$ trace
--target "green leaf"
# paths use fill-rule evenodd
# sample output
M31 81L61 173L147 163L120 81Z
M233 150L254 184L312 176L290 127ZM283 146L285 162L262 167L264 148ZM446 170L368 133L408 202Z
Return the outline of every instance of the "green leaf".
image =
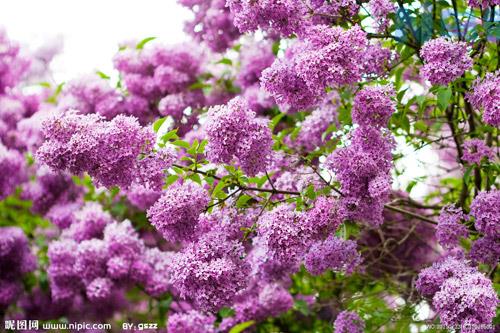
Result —
M471 167L468 167L464 174L463 178L466 185L467 184L468 184L470 180L470 176L473 169L473 166L469 166Z
M309 307L307 302L303 300L295 300L294 305L294 309L302 313L303 315L308 316L310 313Z
M272 131L275 127L285 115L284 113L280 113L278 114L272 118L272 119L270 123L270 127Z
M247 202L252 199L252 197L248 195L244 194L240 196L236 202L236 206L239 208L243 208L245 207Z
M246 329L254 325L255 323L255 321L252 320L238 324L232 328L231 329L229 332L230 333L240 333L244 331Z
M176 140L172 142L173 145L178 146L183 148L188 149L190 148L190 144L188 142L181 140Z
M167 187L172 184L176 182L179 177L179 175L175 174L171 174L173 175L169 175L166 179L165 183L166 187Z
M103 79L108 80L110 79L110 75L109 77L108 75L101 71L96 71L96 74L100 76Z
M218 64L225 64L231 66L232 64L232 60L227 58L224 58L215 63Z
M142 50L147 43L157 38L155 37L148 37L142 40L136 45L136 49L141 50Z
M153 129L156 134L158 132L160 128L166 120L166 118L161 118L157 120L153 123Z
M440 108L440 109L444 111L448 107L452 93L451 87L447 86L449 87L440 87L437 93L437 103Z
M235 310L231 308L227 307L223 307L219 312L220 317L223 318L231 317L235 315Z

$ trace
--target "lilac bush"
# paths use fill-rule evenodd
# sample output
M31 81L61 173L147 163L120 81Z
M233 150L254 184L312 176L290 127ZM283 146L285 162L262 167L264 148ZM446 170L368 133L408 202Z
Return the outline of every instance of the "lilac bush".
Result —
M34 83L42 72L50 77L48 62L53 58L55 47L33 51L0 32L0 321L18 320L107 322L117 331L123 322L155 323L159 332L422 332L439 323L446 330L459 328L463 332L494 332L498 326L500 235L499 131L500 112L497 29L498 1L407 2L386 0L357 1L349 0L177 0L193 15L185 25L186 42L167 46L152 38L122 43L113 59L114 73L92 73L63 82Z

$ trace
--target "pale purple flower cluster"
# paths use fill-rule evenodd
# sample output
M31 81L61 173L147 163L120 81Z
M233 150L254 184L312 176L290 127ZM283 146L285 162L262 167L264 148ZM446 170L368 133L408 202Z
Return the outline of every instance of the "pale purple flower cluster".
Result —
M384 32L389 26L390 23L388 18L388 14L394 13L396 8L394 4L389 0L370 0L368 4L371 13L376 22L378 32Z
M122 99L119 93L109 85L108 81L96 75L87 75L75 80L73 80L65 84L62 94L58 102L58 108L64 111L74 109L78 110L82 114L87 114L96 113L108 119L111 119L118 114L122 112L121 107Z
M487 192L480 192L475 199L471 202L470 213L475 219L475 226L478 231L488 236L497 238L500 237L500 212L498 208L500 205L500 190L491 190Z
M467 93L467 98L475 109L483 109L483 114L482 118L485 123L496 127L500 126L500 71L493 73L488 73L483 79L477 78L472 87L472 92Z
M314 12L314 22L321 21L325 23L329 23L334 18L351 17L357 14L359 10L359 4L354 0L311 0L310 3L311 7Z
M352 121L362 126L386 127L389 119L396 109L396 103L391 99L395 94L392 86L383 86L379 87L373 86L367 86L356 94L352 110Z
M305 267L312 275L319 275L330 269L336 271L344 272L346 274L352 274L356 268L361 262L360 254L357 251L357 246L356 242L349 240L345 240L331 235L327 239L313 243L308 252L305 258Z
M307 7L301 1L287 0L278 1L268 0L259 0L255 1L245 0L228 0L227 4L231 12L234 16L234 25L242 32L249 32L254 31L260 28L271 33L278 33L284 36L289 36L294 33L300 33L304 25L304 18L307 13Z
M208 143L206 148L208 160L215 163L231 163L234 159L246 174L253 176L265 170L272 151L272 136L266 120L255 117L255 113L249 109L247 102L241 98L235 98L226 105L215 106L209 109L206 128Z
M18 44L8 39L6 32L0 28L0 94L4 93L9 88L16 86L22 78L24 74L26 74L30 66L30 62L19 54L20 49Z
M472 67L472 59L468 56L467 45L465 42L457 42L451 41L443 37L439 37L428 41L421 48L420 53L425 63L421 70L422 75L434 85L446 85L461 76L466 71Z
M497 265L500 259L500 238L496 237L489 236L485 236L480 238L473 242L469 254L469 258L475 263L484 263L494 267Z
M442 210L438 219L438 223L436 233L437 238L441 246L448 249L451 249L458 246L460 238L464 238L468 237L468 230L466 226L462 221L466 221L466 216L461 209L453 206L445 206Z
M171 333L215 333L216 331L214 325L216 318L212 315L207 315L202 313L195 310L190 310L189 312L181 313L175 313L169 316L167 330Z
M371 224L378 225L383 222L382 211L391 189L391 178L389 173L392 166L392 156L391 151L394 146L393 138L384 128L380 128L388 119L393 111L393 104L388 94L374 90L367 90L355 101L354 109L356 114L353 118L362 122L362 126L355 129L351 134L351 142L349 146L337 149L327 157L326 166L335 173L340 184L343 195L341 199L340 213L344 218L367 222ZM359 110L365 110L364 114L359 114ZM362 106L358 103L367 103Z
M4 145L10 148L15 148L23 151L27 145L27 142L30 138L24 136L17 130L19 122L35 114L38 110L40 102L40 97L36 95L25 95L10 90L7 94L0 94L0 139Z
M240 33L233 23L233 16L226 4L226 0L178 0L179 3L191 9L194 15L194 19L190 22L186 22L185 31L196 39L195 40L204 42L210 49L216 52L223 52L232 45L234 41L240 37Z
M37 265L36 257L31 252L28 240L22 229L15 227L1 227L0 232L0 312L3 312L10 304L14 303L23 290L22 281L23 275L34 270Z
M336 198L321 196L316 199L313 207L305 212L302 216L302 221L303 227L307 232L307 237L311 240L316 240L320 239L324 236L336 231L342 222L342 220L338 214L338 203Z
M416 282L416 288L422 295L427 297L432 298L432 304L440 318L441 324L446 325L491 324L492 320L495 316L496 308L499 302L491 280L486 277L475 268L468 266L464 260L448 257L443 260L432 265L432 266L421 271Z
M38 159L56 170L67 170L74 174L81 174L87 172L99 184L107 187L116 186L127 188L135 179L138 166L138 154L151 152L155 139L154 134L150 129L141 127L135 118L119 115L110 121L106 121L96 114L86 115L79 115L72 112L68 112L61 116L50 119L44 125L44 132L46 136L46 140L37 152Z
M375 43L368 46L363 56L363 70L365 74L376 78L380 77L385 76L388 70L396 61L399 57L397 53L393 51L388 48L382 47L379 43Z
M173 165L177 158L177 152L173 149L169 147L163 147L147 154L142 158L137 161L137 168L135 184L154 191L161 191L164 184L165 175L165 171Z
M148 209L147 214L151 223L162 235L166 239L172 242L183 242L193 240L198 222L199 215L204 211L209 201L209 196L205 189L194 183L184 183L181 185L175 185L168 188L153 206Z
M180 252L176 253L171 266L171 282L182 298L192 301L195 306L204 311L216 311L222 307L230 305L234 299L235 295L246 287L250 268L248 262L244 260L245 252L243 245L238 240L231 240L224 234L216 231L204 234L197 242L189 244Z
M262 71L273 64L275 57L272 51L272 45L268 42L261 42L259 43L254 43L242 48L240 55L240 69L237 80L240 86L244 88L247 88L258 83L260 79Z
M334 333L360 333L364 332L365 326L364 322L356 312L352 311L341 311L338 315L334 323Z
M493 6L500 5L500 1L498 0L469 0L468 2L469 6L474 7L482 8L485 9L491 6Z
M462 159L467 162L471 164L475 164L480 165L483 158L490 161L494 160L494 153L492 149L485 144L483 140L479 139L472 139L464 141L463 146L462 145L463 153Z
M13 193L16 187L27 180L27 166L23 155L16 150L5 147L0 140L0 170L3 170L0 174L0 200L1 200Z
M363 67L361 60L368 44L365 34L358 25L348 30L344 30L340 27L331 27L324 25L316 25L308 28L304 35L304 40L297 43L288 51L288 56L284 59L277 59L272 66L263 72L261 80L263 87L274 96L278 104L291 107L291 111L295 111L313 106L317 103L319 98L325 94L325 88L355 83L361 78Z
M161 297L166 292L172 289L172 286L170 278L171 270L171 265L174 258L174 253L169 251L165 252L153 247L146 250L141 258L132 263L130 270L131 278L134 282L141 284L146 292L153 297Z
M129 281L139 282L148 285L155 277L155 269L148 266L148 255L143 242L128 220L121 222L112 221L108 215L95 207L86 205L77 215L77 220L60 239L50 243L48 251L49 263L48 273L51 286L52 298L57 302L64 302L70 304L80 295L85 295L90 302L108 302L119 292L122 285ZM144 269L148 279L139 281L133 278L137 275L137 263L144 265ZM72 233L72 227L77 226Z
M322 145L328 139L323 137L323 133L333 124L338 124L337 119L337 112L339 101L338 96L330 96L334 101L330 103L325 103L316 109L302 121L300 132L292 143L292 145L302 147L307 151L311 151Z

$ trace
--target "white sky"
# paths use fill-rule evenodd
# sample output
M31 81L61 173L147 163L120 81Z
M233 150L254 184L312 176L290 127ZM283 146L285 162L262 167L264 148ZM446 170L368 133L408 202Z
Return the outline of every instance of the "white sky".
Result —
M65 81L98 70L108 73L113 69L111 60L118 48L119 43L126 40L141 40L146 37L153 36L166 43L175 43L184 41L188 39L183 31L183 22L190 17L189 11L177 4L176 0L92 0L79 1L65 0L52 0L48 1L34 0L0 0L0 26L4 27L9 37L32 48L42 44L43 42L61 36L65 42L63 52L54 60L52 68L57 82Z

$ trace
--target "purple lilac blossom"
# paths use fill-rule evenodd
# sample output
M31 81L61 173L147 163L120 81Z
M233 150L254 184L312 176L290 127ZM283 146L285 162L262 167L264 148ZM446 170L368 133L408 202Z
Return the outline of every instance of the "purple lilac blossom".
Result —
M500 237L500 212L498 208L500 205L500 190L491 190L486 192L480 192L474 199L471 204L470 213L475 219L475 226L478 231L488 236L495 237Z

